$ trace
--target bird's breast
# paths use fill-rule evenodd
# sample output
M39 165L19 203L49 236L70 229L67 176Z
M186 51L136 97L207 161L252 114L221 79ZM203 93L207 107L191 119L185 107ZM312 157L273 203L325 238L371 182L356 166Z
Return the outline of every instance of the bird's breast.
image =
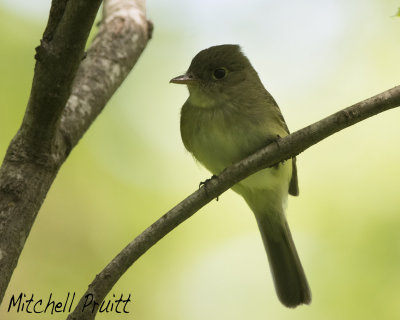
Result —
M267 144L268 140L268 135L261 129L260 124L237 112L233 108L207 109L192 107L191 110L182 110L181 129L182 138L185 145L198 161L202 163L205 167L215 174L219 174L223 169L240 160Z

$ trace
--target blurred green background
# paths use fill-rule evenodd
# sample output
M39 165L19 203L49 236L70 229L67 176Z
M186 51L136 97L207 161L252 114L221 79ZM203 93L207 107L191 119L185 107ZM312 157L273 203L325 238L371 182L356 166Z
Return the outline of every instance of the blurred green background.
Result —
M187 96L186 88L169 85L168 80L185 71L196 52L211 45L226 43L240 43L268 89L278 102L292 132L334 112L399 84L400 19L394 17L400 2L392 0L314 0L281 2L269 0L229 1L204 1L165 0L148 2L148 16L155 24L154 36L133 71L65 163L49 193L28 239L0 310L0 319L65 319L67 314L33 314L6 312L11 295L23 292L46 300L51 292L56 299L63 300L68 291L81 295L94 277L119 250L165 212L197 188L199 182L211 175L196 164L180 143L179 111ZM284 308L276 298L264 249L252 214L240 197L230 191L211 203L161 241L140 259L121 279L110 294L132 294L133 302L128 305L129 315L101 314L98 319L194 320L201 319L400 319L400 196L400 147L400 110L396 109L384 113L341 132L311 148L298 157L300 197L289 199L288 220L313 292L313 304L292 310ZM51 0L1 0L0 9L0 158L4 157L7 146L20 125L29 94L34 64L34 52L45 26Z

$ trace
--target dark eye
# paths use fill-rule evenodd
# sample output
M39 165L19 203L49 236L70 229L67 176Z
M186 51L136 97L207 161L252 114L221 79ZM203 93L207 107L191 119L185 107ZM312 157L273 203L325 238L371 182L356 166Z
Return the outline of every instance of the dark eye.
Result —
M227 74L227 70L224 68L218 68L214 70L213 74L213 78L217 80L223 79L226 75Z

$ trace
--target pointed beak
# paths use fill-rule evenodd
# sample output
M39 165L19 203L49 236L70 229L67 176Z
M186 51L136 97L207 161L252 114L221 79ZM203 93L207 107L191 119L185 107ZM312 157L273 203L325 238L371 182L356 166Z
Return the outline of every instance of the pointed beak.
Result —
M196 84L198 81L197 77L196 79L192 74L183 74L185 75L181 75L170 80L170 83L181 84Z

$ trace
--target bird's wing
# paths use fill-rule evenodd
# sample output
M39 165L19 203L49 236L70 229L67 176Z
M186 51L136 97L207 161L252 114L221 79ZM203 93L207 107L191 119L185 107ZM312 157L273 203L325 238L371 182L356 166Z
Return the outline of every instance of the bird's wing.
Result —
M299 194L298 178L297 174L296 157L295 157L293 158L292 159L292 174L289 186L289 194L293 196L298 196ZM269 97L272 101L273 107L276 108L277 113L282 126L287 133L290 134L290 132L278 105L274 99L270 94Z

